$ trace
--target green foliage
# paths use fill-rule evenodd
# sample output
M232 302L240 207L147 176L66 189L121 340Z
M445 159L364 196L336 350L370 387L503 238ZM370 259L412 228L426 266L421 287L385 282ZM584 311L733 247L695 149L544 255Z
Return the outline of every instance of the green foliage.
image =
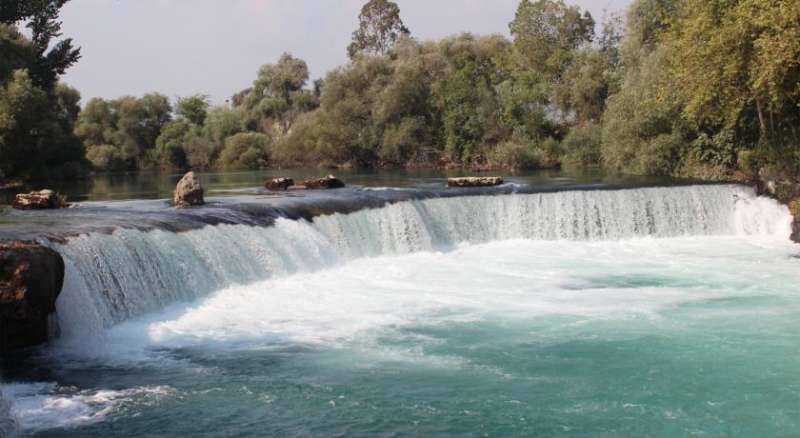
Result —
M208 110L210 106L207 95L199 94L178 99L175 110L176 115L179 119L183 119L194 125L203 126L205 122Z
M568 6L561 0L521 0L514 19L509 26L514 42L514 46L520 61L529 74L537 75L540 79L547 80L560 77L571 62L575 49L593 40L595 21L588 12L581 12L577 6Z
M744 146L749 142L788 142L796 146L800 140L795 129L800 119L800 53L800 6L796 0L778 0L766 2L757 0L715 1L684 0L683 12L669 33L665 35L664 44L674 48L679 57L674 58L670 68L686 100L685 115L702 129L711 129L714 133L706 135L714 138L716 132L734 131L726 135L730 140Z
M210 109L205 120L205 125L204 127L205 135L213 144L221 146L226 138L238 133L243 132L248 130L248 122L249 118L245 109L240 107L231 108L221 106Z
M675 172L678 168L682 150L688 143L689 132L681 116L683 102L674 92L669 82L670 78L666 64L669 59L669 52L664 49L658 49L645 58L643 64L631 72L620 92L609 99L608 108L603 119L603 139L602 152L604 164L612 169L630 173L643 174L669 175Z
M225 144L220 156L220 166L224 169L257 169L266 167L269 161L271 140L268 136L258 133L240 133L226 139Z
M543 154L541 150L536 148L530 143L509 140L496 146L490 155L491 162L496 166L516 170L530 170L542 167L543 158Z
M261 67L258 76L251 87L237 94L233 100L235 107L246 109L247 119L246 123L250 129L262 132L277 137L285 135L299 114L312 110L317 106L317 98L308 90L304 89L309 77L307 64L303 60L295 58L288 53L284 53L276 64L268 64Z
M24 177L41 176L46 174L52 176L71 176L81 172L84 151L82 145L72 134L72 128L78 109L79 94L74 89L61 85L48 92L36 86L26 70L15 70L10 79L0 89L0 172L7 176Z
M563 162L570 165L581 166L596 166L601 165L602 161L601 145L602 143L602 129L600 125L596 123L592 123L585 126L579 127L575 127L569 131L561 143L564 154Z
M193 124L184 119L180 119L165 124L159 136L156 141L155 157L160 167L170 169L182 169L186 168L188 163L184 147L187 138L193 131Z
M75 130L76 135L82 139L88 150L98 146L111 146L117 149L113 155L103 151L102 157L113 157L113 159L91 160L97 170L130 170L155 166L153 159L158 156L153 153L162 130L172 118L172 109L168 99L162 95L153 93L137 98L128 96L109 101L97 98L90 101L80 115ZM107 164L113 167L102 167L101 164Z
M3 0L0 4L0 25L13 26L20 22L25 22L31 36L30 47L33 51L32 55L25 60L24 65L17 65L16 68L27 68L31 79L34 85L48 91L55 87L59 76L63 75L67 69L80 59L80 49L73 47L72 40L68 38L54 43L53 39L60 36L61 22L58 21L59 10L69 0ZM4 77L0 76L0 82L5 81Z
M400 15L400 10L395 2L387 0L370 0L362 7L359 17L359 27L353 34L352 41L347 50L350 58L354 59L359 55L384 55L390 50L401 36L407 36L410 32L404 25Z

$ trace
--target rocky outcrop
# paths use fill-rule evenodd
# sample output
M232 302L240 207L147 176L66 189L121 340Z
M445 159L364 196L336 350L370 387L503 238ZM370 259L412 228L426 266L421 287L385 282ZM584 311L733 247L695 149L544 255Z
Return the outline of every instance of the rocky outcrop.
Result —
M490 177L470 177L448 178L448 187L484 187L501 185L504 180L500 177Z
M174 195L174 204L175 208L184 208L192 206L199 206L204 204L204 189L199 178L191 171L184 175L178 183Z
M759 195L771 197L788 206L793 216L792 231L791 239L796 242L800 243L800 180L788 172L782 171L770 166L760 169L756 182L756 188Z
M284 191L289 189L289 187L294 186L294 180L291 178L279 177L281 178L274 178L266 181L265 186L268 190L277 191Z
M14 242L0 242L0 352L6 352L15 349L33 346L47 341L49 332L48 325L49 316L55 311L56 300L61 290L64 277L64 264L60 255L53 250L31 242L12 241Z
M23 210L58 209L70 207L65 197L55 191L49 190L42 190L27 193L25 194L17 194L12 204L12 208Z
M328 175L328 176L316 179L312 179L304 181L303 186L308 189L331 189L344 188L345 186L344 182L337 178L333 175Z

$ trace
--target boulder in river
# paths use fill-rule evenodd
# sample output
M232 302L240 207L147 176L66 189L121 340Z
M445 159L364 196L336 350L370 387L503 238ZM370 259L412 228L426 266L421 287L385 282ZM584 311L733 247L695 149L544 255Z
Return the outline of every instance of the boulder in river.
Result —
M65 197L55 191L44 189L46 190L37 191L21 194L17 194L11 206L16 209L26 210L43 209L57 209L70 207Z
M48 322L50 315L54 313L56 300L62 288L64 276L64 262L60 255L51 249L32 242L14 241L0 242L0 353L35 345L48 341Z
M302 184L308 189L331 189L344 188L345 186L344 182L337 178L333 175L328 175L328 176L316 179L307 180Z
M178 183L174 195L174 206L177 208L185 208L191 206L198 206L204 204L204 189L199 178L191 171L184 175Z
M270 190L275 191L284 191L288 189L292 186L294 186L294 181L292 178L281 177L275 178L265 181L265 187Z
M502 184L504 180L500 177L492 176L487 176L483 177L468 177L448 178L448 187L481 187L496 186Z

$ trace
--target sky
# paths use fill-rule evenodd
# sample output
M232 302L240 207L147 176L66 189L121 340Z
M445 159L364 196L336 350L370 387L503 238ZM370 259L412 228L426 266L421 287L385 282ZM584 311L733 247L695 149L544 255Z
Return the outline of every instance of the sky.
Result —
M62 79L80 91L85 102L94 97L113 98L156 91L173 98L201 93L208 95L214 103L222 103L236 92L251 85L260 65L275 62L285 51L308 62L312 80L347 62L346 48L357 25L358 13L365 0L72 0L62 9L63 33L81 47L82 58ZM414 36L421 39L435 39L467 31L478 35L498 33L508 35L508 23L512 20L519 0L396 0L401 10L401 17ZM566 0L591 12L597 21L601 21L607 12L623 11L631 0Z

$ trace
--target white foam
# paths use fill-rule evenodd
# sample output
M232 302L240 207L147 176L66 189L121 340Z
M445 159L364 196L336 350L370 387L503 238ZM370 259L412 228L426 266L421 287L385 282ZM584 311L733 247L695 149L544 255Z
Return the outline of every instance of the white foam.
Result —
M291 343L371 349L380 336L395 336L408 326L452 324L476 321L523 321L565 315L571 325L593 320L659 320L663 311L688 303L720 298L776 293L786 283L794 284L799 278L790 255L797 247L786 241L724 237L695 237L675 239L642 239L612 242L508 241L479 245L463 245L450 252L428 252L357 260L335 268L226 288L188 305L176 305L145 318L135 319L103 332L103 340L62 339L58 355L67 359L71 355L101 357L118 361L153 361L152 349L198 346L204 348L252 348ZM763 263L770 263L770 271L752 283L751 277ZM398 352L386 350L387 357Z
M117 414L132 403L146 404L155 403L174 392L171 388L164 386L141 387L122 390L87 390L79 391L73 388L61 387L55 383L38 382L36 383L20 383L0 385L0 389L11 401L10 415L15 418L21 430L27 433L57 428L73 428L101 421L112 415Z
M636 238L720 235L765 236L781 240L789 237L791 218L787 208L769 199L756 197L752 189L727 185L503 195L432 199L396 203L383 208L317 217L312 222L278 219L273 227L218 225L183 233L118 230L111 235L89 234L55 247L64 254L67 266L65 285L57 303L59 324L64 337L84 336L177 303L195 300L222 289L267 280L334 267L361 258L450 249L462 243L481 243L511 239L609 241Z

